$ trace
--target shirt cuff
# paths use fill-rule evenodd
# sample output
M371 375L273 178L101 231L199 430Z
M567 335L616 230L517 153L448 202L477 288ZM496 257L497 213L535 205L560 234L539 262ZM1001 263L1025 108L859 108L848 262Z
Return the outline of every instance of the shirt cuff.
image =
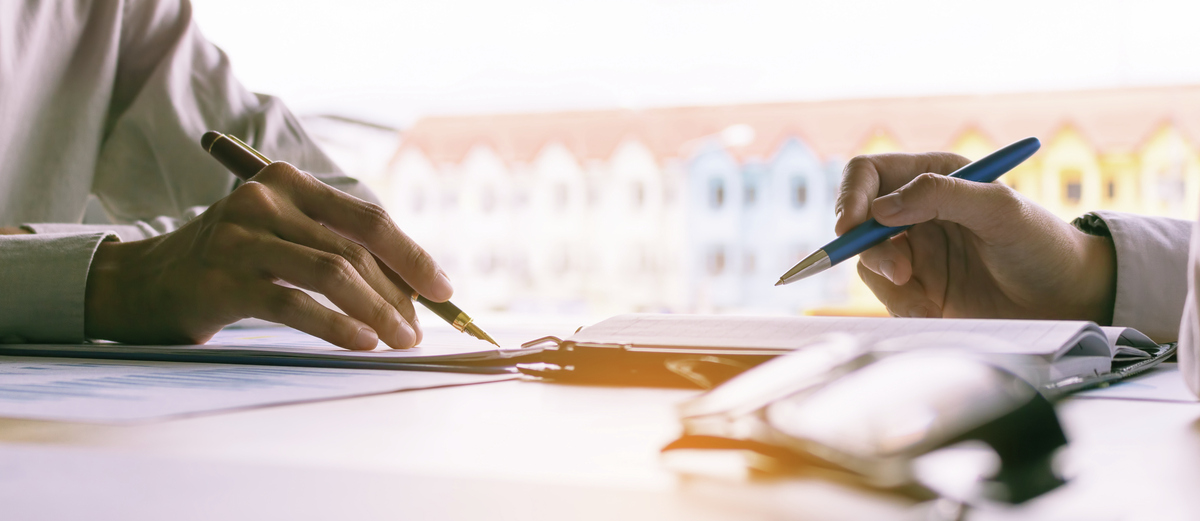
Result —
M152 230L150 234L139 225L89 224L39 223L21 225L22 227L36 234L88 234L103 233L113 235L124 243L148 238L158 234Z
M15 235L0 237L0 305L0 343L78 343L85 340L84 316L86 284L91 262L98 245L113 234L106 232L95 233Z
M1096 211L1076 219L1073 224L1085 233L1111 236L1115 247L1117 272L1113 325L1136 328L1157 341L1174 341L1177 337L1187 291L1186 283L1188 252L1192 221L1105 211Z

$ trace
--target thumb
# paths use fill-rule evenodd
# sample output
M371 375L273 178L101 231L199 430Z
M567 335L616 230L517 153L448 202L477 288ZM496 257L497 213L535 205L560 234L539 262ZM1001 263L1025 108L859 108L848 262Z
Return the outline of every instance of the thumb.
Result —
M872 213L878 222L887 226L911 225L936 219L956 223L978 232L1001 226L1019 217L1023 203L1019 196L1011 189L999 183L982 183L925 172L889 195L875 199L872 205Z

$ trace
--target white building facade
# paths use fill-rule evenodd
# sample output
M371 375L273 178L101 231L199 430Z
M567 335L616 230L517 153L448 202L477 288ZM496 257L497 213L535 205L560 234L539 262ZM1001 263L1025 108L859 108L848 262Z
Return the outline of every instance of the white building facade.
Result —
M685 159L658 157L642 140L625 139L604 159L583 159L558 142L545 143L529 162L506 161L488 144L474 145L459 163L436 164L417 147L402 148L386 174L385 205L403 229L439 259L460 291L455 300L470 307L536 313L609 314L627 312L798 311L842 298L846 281L824 277L781 288L772 286L780 274L805 255L832 238L833 201L841 165L820 160L800 139L788 138L766 159L740 159L719 144L700 148Z

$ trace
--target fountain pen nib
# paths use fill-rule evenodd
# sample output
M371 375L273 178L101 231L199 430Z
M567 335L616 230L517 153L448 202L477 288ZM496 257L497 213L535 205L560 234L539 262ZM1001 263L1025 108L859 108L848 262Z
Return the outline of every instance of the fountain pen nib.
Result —
M494 339L480 328L471 322L465 327L464 331L476 338L489 342L499 348L501 347Z

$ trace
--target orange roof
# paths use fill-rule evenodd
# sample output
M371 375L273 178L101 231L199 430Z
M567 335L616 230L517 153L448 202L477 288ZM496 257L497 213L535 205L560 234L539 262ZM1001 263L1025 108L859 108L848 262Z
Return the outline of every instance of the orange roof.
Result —
M755 129L755 140L736 153L743 157L767 157L789 136L798 136L821 157L851 157L874 132L884 129L906 150L945 150L964 130L973 128L999 144L1032 135L1046 140L1065 125L1071 125L1100 150L1134 150L1164 123L1171 122L1193 143L1200 137L1200 85L1060 92L804 102L618 110L427 117L416 122L406 133L401 149L418 148L436 163L461 162L470 149L479 144L488 144L507 162L529 162L550 142L559 142L581 159L607 159L624 139L641 140L660 160L681 155L681 150L698 139L711 136L734 124L747 124Z

